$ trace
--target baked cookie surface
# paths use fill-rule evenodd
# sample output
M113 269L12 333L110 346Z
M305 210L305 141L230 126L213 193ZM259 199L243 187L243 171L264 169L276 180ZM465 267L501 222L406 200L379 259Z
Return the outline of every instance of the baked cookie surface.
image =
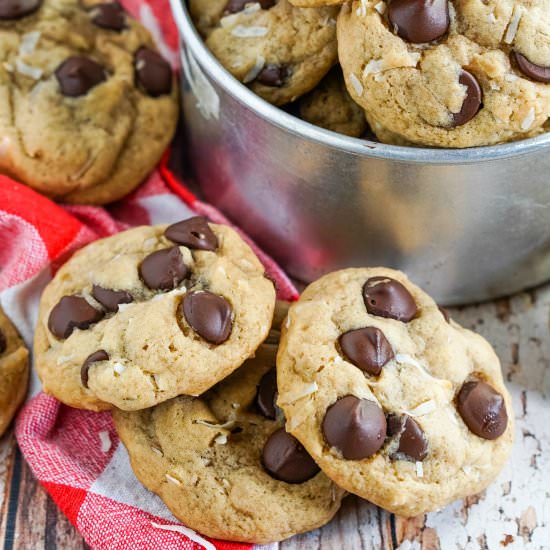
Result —
M338 8L304 9L294 7L286 0L270 0L253 3L235 0L190 0L190 11L197 27L205 38L207 46L227 70L257 94L271 103L281 105L288 103L314 88L336 62L337 50L335 25Z
M255 358L248 361L232 375L199 398L180 397L144 411L131 412L113 411L115 426L123 443L127 447L135 474L146 487L159 495L174 514L187 526L209 536L226 540L262 543L277 541L318 527L328 522L338 510L343 493L319 469L295 439L284 431L274 405L276 344L265 344L260 347Z
M46 391L70 406L95 410L107 409L113 406L126 410L143 409L181 394L199 395L236 369L253 353L269 332L275 303L275 290L272 282L264 277L264 268L247 244L230 227L210 224L203 218L192 218L171 226L142 226L92 243L75 254L57 273L42 295L34 346L37 371Z
M343 7L338 20L339 59L344 71L347 87L354 100L385 128L412 142L424 145L444 147L469 147L494 144L529 137L542 132L550 114L550 2L546 0L522 0L518 2L494 0L393 0L387 3L376 0L362 0Z
M363 109L353 101L346 88L340 67L335 67L310 93L300 99L300 115L302 119L313 124L329 130L353 137L361 137L367 131L367 123Z
M340 486L392 512L406 516L413 516L437 509L456 499L480 492L497 476L511 450L513 435L513 413L510 396L503 384L499 361L491 347L484 339L447 318L434 301L399 272L383 268L344 270L327 275L309 286L290 310L284 327L277 359L279 404L287 419L286 429L298 438L326 474Z
M0 308L0 436L4 434L17 410L24 400L27 390L29 371L29 356L27 348L11 322Z
M6 0L0 10L0 170L50 197L68 202L102 204L121 198L137 186L158 162L174 132L178 114L178 87L170 66L157 52L150 34L143 26L126 14L118 3L82 4L76 0L50 0L21 2Z

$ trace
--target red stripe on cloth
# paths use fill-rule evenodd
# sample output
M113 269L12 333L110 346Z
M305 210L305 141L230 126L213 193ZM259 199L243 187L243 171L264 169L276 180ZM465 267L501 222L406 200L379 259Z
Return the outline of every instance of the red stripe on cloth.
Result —
M85 490L65 485L47 482L41 482L43 486L63 513L64 513L72 524L77 528L77 520L80 509L87 495L87 491Z

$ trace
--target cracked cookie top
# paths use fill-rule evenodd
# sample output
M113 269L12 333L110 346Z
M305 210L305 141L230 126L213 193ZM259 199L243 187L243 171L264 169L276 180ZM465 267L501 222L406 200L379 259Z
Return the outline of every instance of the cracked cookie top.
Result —
M179 397L147 410L135 412L114 411L115 426L128 451L135 474L145 486L159 495L174 514L187 526L209 536L226 540L261 543L278 541L299 533L314 529L328 522L339 508L343 492L326 477L296 439L284 431L282 418L274 403L276 392L275 366L276 344L264 344L259 349L257 355L226 379L199 398Z
M177 86L170 66L157 52L148 31L124 12L118 3L81 3L76 0L7 1L0 10L0 170L45 194L67 202L104 203L120 198L136 187L158 161L173 134L177 118Z
M286 0L273 0L257 2L247 2L232 0L190 0L190 11L197 27L206 39L206 45L229 72L259 95L271 103L281 105L292 101L312 89L325 75L335 63L337 55L336 32L336 18L339 8L303 9L294 7Z
M550 5L548 0L433 0L392 0L388 2L373 0L357 0L343 7L338 20L339 55L349 93L381 126L417 144L447 147L465 147L487 145L524 138L542 132L550 116Z
M199 395L236 369L252 354L267 335L272 321L275 299L274 284L264 276L264 268L252 251L233 230L225 226L210 224L200 216L169 226L140 227L94 242L75 254L59 271L43 293L35 339L36 368L46 391L70 406L95 410L117 407L124 410L143 409L182 394Z
M501 469L511 449L513 434L513 413L510 396L503 384L499 361L491 347L483 338L457 324L426 294L399 272L383 268L346 269L330 274L311 284L291 307L283 331L277 359L279 403L287 419L286 429L300 441L327 475L343 488L400 515L413 516L437 509L458 498L477 493L488 485Z

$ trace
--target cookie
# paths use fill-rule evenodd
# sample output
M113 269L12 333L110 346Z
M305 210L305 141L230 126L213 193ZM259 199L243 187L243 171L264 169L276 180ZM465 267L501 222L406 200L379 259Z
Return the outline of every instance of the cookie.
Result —
M480 492L496 477L510 453L513 436L513 411L510 397L503 383L499 361L490 345L481 337L457 324L426 294L399 272L383 268L364 268L339 271L328 275L310 285L290 310L284 327L277 359L279 397L277 402L287 418L286 429L300 441L326 474L342 487L398 515L413 516L437 509L456 499Z
M264 277L264 268L247 244L230 227L206 223L206 219L197 217L169 226L142 226L92 243L74 255L59 271L43 293L35 337L36 368L46 391L68 405L94 410L108 409L114 406L126 410L143 409L182 394L199 395L228 375L253 354L269 332L275 303L275 290L272 282Z
M526 1L466 0L393 0L387 3L376 0L357 0L342 8L338 21L339 58L343 69L347 87L353 99L389 131L417 144L440 147L470 147L494 144L528 137L544 131L543 127L550 116L550 13L545 0Z
M178 87L170 66L158 53L148 31L124 12L118 3L82 4L76 0L4 0L0 13L0 171L55 199L72 203L104 204L120 198L135 188L159 161L175 130L178 114Z
M190 0L190 11L197 27L206 39L206 45L229 72L239 80L249 86L251 90L273 104L282 105L290 102L314 88L336 62L337 55L336 32L335 24L338 8L304 9L294 7L286 0L264 0L254 3L236 0Z
M24 400L27 390L29 370L28 350L15 328L0 307L0 436L4 434L17 410Z
M338 510L343 493L324 475L296 439L286 433L274 403L276 391L275 360L277 345L267 344L260 347L255 358L248 361L228 378L199 398L180 397L146 410L137 412L113 411L116 429L129 454L134 473L146 487L160 496L176 517L189 527L211 537L245 542L264 543L278 541L299 533L314 529L328 522Z
M340 67L335 67L321 82L316 88L300 100L300 117L306 121L326 129L353 137L362 137L368 128L363 109L353 101L346 88Z

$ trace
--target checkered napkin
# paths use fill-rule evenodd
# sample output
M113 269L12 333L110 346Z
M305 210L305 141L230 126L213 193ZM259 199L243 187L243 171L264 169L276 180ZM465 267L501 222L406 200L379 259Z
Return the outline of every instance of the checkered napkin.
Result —
M134 550L207 548L230 549L251 548L247 545L207 540L182 526L170 513L160 499L141 486L132 473L126 451L119 441L109 413L96 413L69 408L40 391L40 383L33 374L29 400L17 418L16 435L23 454L37 478L92 548L113 550L130 548ZM94 240L140 224L171 223L197 214L204 215L215 223L229 223L222 215L210 206L198 200L162 165L134 194L106 208L86 206L60 206L6 177L0 177L0 303L17 326L28 345L32 345L40 294L60 266L77 249ZM296 297L295 289L274 262L249 241L277 285L279 298L290 300Z

